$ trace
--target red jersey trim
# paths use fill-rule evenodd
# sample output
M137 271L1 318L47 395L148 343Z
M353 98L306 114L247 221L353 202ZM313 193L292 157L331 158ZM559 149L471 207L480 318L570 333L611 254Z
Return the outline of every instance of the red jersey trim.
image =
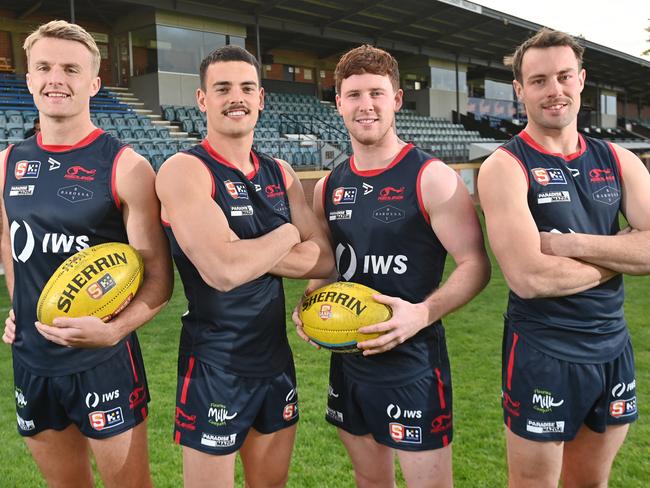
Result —
M112 169L111 174L111 193L115 204L118 210L122 210L121 203L117 189L116 176L117 171L117 167L119 160L125 149L131 147L127 145L121 148L118 152L113 161Z
M622 168L619 157L612 143L606 141L606 142L610 149L615 159L618 169L621 185L624 183L623 176Z
M435 367L435 371L437 378L437 386L440 406L441 410L446 408L446 404L444 394L444 384L441 377L441 373L439 369Z
M42 143L42 134L43 133L39 132L36 137L37 145L42 149L49 152L64 152L85 147L89 145L93 142L100 136L104 133L104 130L100 128L96 128L85 137L73 145L46 145Z
M506 386L509 391L512 387L512 378L514 366L515 356L515 350L519 337L517 333L513 333L513 341L509 355L507 370L507 377Z
M215 150L210 144L206 137L201 143L205 150L219 163L230 168L242 171L238 167L228 161ZM255 177L259 169L259 160L256 154L251 150L250 153L254 168L253 171L245 175L249 180Z
M284 185L285 189L288 190L287 179L285 169L283 165L278 159L274 159L274 160L278 165L281 171Z
M325 213L327 193L326 188L327 183L331 173L329 173L324 177L321 193L321 197L322 201L323 211Z
M437 158L432 158L424 163L421 167L418 173L416 181L416 191L418 204L421 214L429 226L431 224L430 220L430 216L426 210L423 200L421 184L421 178L424 171L429 164L436 161L441 161Z
M192 355L189 359L188 369L184 379L182 389L180 401L181 404L186 404L187 398L187 393L191 379L191 375L194 367L195 359Z
M527 188L530 189L530 182L527 168L525 166L517 156L507 149L502 146L496 149L498 150L502 150L508 154L517 161L519 165L524 173L525 179L526 177Z
M359 176L370 177L379 175L397 165L406 155L414 146L412 143L409 143L404 146L389 165L384 168L379 169L367 170L361 170L356 167L355 162L354 153L350 158L350 166L352 171Z
M582 134L578 133L579 146L579 150L573 153L566 155L559 153L554 153L550 152L537 143L524 129L518 135L523 141L534 149L541 153L550 155L562 158L567 162L575 159L581 156L586 150L586 143Z
M3 196L6 185L7 175L7 168L8 160L10 156L10 154L14 146L15 145L11 144L6 148L5 158L3 162L3 167L2 169L4 176L2 192Z
M167 221L162 218L162 215L160 218L161 224L165 227L171 228L171 224Z
M137 384L139 382L137 373L131 347L127 339L126 343L126 347L127 347L130 360L134 379Z

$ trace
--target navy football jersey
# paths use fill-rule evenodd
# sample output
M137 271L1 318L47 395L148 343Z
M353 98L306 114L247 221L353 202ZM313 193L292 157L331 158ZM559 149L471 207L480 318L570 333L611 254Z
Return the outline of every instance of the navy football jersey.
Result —
M618 218L621 207L621 170L616 156L609 143L579 135L580 151L568 156L549 153L537 144L527 133L522 131L501 148L519 161L528 181L528 206L539 231L569 233L573 232L597 235L614 235L620 230ZM609 361L619 355L627 342L628 334L623 312L624 293L622 276L618 275L601 285L574 295L549 298L523 299L511 291L509 295L508 318L523 338L543 352L563 360L588 363Z
M265 274L228 292L221 292L208 285L180 247L174 236L173 230L167 224L165 228L169 238L174 259L182 280L188 304L188 312L182 316L181 352L194 355L203 361L224 370L246 377L270 377L283 371L291 357L286 332L285 303L281 277ZM261 154L251 153L255 169L251 174L245 175L216 152L205 139L201 144L188 149L187 153L200 159L209 171L213 180L213 198L223 212L231 228L240 239L250 239L259 237L290 221L290 210L283 170L278 161Z
M16 339L13 345L14 358L33 374L44 376L54 376L73 373L89 369L103 361L119 350L119 346L97 349L67 348L46 340L35 328L36 306L42 289L53 273L63 261L81 249L107 242L128 242L127 235L114 181L117 160L125 145L99 128L74 146L44 146L40 134L10 147L5 166L5 183L3 194L8 221L15 279L12 305L16 315Z
M439 286L444 268L446 251L432 229L420 195L420 176L427 163L436 159L409 143L384 170L362 171L356 168L353 156L333 169L325 182L323 190L323 206L332 236L337 268L340 280L360 283L387 295L398 297L413 303L421 302ZM367 357L357 354L345 354L342 359L345 372L355 378L380 383L401 382L408 379L415 380L420 375L430 371L439 338L443 337L442 324L439 322L424 329L402 344L387 352Z

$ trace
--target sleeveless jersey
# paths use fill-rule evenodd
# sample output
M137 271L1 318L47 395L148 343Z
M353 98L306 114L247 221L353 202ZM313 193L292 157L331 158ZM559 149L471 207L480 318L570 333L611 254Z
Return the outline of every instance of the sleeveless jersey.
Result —
M619 230L618 216L621 209L621 170L616 156L609 143L579 135L581 150L569 156L549 153L537 144L525 131L501 147L518 160L528 179L528 206L539 231L568 233L572 232L596 235L615 235ZM618 275L596 287L570 296L547 298L523 299L511 291L509 295L508 318L524 339L543 352L560 359L581 363L605 362L617 357L626 345L628 334L623 312L624 293L622 276Z
M398 297L413 303L420 302L439 286L444 267L446 251L431 228L428 215L424 210L419 186L422 170L435 158L408 143L385 170L360 171L355 167L354 156L332 170L323 187L323 206L332 236L339 279L363 284L387 295ZM433 355L438 353L437 342L443 335L442 324L439 322L425 328L404 343L387 352L367 357L357 354L342 355L344 371L354 378L369 382L386 384L414 380L431 369Z
M284 293L281 278L267 273L228 292L218 291L207 284L180 247L171 228L167 224L165 228L170 241L173 257L181 277L188 302L188 312L182 316L181 352L194 355L202 361L229 372L248 377L270 377L283 371L291 357L291 352L287 341ZM253 174L245 175L216 152L206 140L185 152L202 160L213 180L213 198L223 212L231 228L240 239L250 239L259 237L290 221L290 210L283 170L278 162L268 156L251 153L255 168Z
M116 163L125 145L99 128L74 146L44 146L40 134L10 147L5 166L5 183L3 194L10 234L14 276L13 308L16 315L17 336L13 346L14 357L35 375L54 376L74 373L90 369L120 350L118 346L96 349L67 348L46 340L35 328L36 306L42 289L53 273L63 261L81 249L107 242L128 242L119 201L114 183Z

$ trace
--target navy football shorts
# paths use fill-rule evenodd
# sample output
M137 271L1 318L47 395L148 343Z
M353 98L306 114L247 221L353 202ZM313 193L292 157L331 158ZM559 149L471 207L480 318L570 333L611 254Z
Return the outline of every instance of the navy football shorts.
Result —
M118 346L119 350L107 360L86 371L62 376L47 377L34 375L27 371L18 360L14 359L14 377L18 432L24 436L33 436L47 429L62 430L72 424L76 425L84 436L97 439L110 437L129 430L147 418L149 395L145 371L137 336L133 334Z
M622 353L612 361L600 364L584 364L567 362L544 354L526 343L525 339L508 326L505 331L502 364L502 401L505 423L512 432L524 438L537 441L571 441L583 424L599 434L605 432L607 426L631 423L638 418L636 393L634 357L632 346L629 341Z
M452 412L452 393L451 374L445 342L440 346L441 354L439 363L432 365L430 372L410 383L398 386L385 386L357 381L344 372L339 354L332 354L330 366L330 381L326 414L326 421L353 435L361 436L371 434L376 442L396 449L408 451L420 451L438 449L446 446L452 442L453 431Z
M251 427L263 434L270 434L295 424L298 420L298 400L294 365L292 358L284 372L269 378L248 378L232 374L201 361L195 357L180 354L178 365L178 382L175 419L174 442L209 454L224 455L232 453L240 449Z

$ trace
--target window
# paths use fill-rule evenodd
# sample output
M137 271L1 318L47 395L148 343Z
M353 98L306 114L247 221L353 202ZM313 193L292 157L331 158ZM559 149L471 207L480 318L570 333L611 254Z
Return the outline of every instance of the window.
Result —
M202 59L215 49L226 45L226 39L225 35L167 26L156 25L156 44L158 60L158 71L164 71L197 74Z
M454 70L432 67L431 70L431 88L437 90L456 92L456 73ZM463 93L467 93L466 72L460 71L458 73L459 92Z

